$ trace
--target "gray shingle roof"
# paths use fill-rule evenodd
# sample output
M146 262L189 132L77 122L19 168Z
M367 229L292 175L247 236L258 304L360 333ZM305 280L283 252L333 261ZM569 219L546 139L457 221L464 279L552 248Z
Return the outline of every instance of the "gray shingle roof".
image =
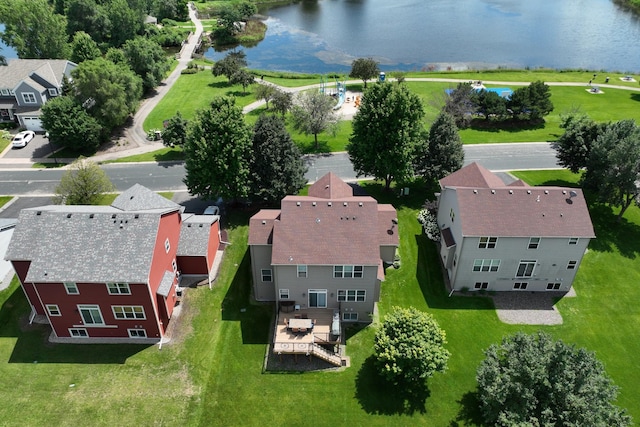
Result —
M171 209L171 210L180 208L180 205L165 198L139 184L135 184L117 197L112 204L113 207L126 211L133 211L152 210L156 209L160 210L167 209Z
M27 79L33 71L42 77L49 81L57 87L61 85L65 69L68 64L74 64L66 60L57 60L49 59L45 60L39 59L9 59L7 66L0 66L0 88L13 89L23 80Z
M166 297L169 295L170 290L175 278L175 273L171 271L165 271L164 275L158 288L156 292L159 295Z
M183 220L181 228L179 242L177 252L177 256L202 256L206 255L211 232L211 227L220 217L216 215L183 215Z

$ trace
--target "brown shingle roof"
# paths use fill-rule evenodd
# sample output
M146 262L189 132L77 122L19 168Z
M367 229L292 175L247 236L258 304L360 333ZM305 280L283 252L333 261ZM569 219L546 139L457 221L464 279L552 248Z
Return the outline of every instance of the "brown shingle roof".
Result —
M455 191L460 211L459 217L462 222L462 233L466 236L499 236L516 237L529 236L552 237L576 237L593 238L595 235L584 195L580 189L553 187L502 187L493 189L460 187L453 189L449 188L445 191ZM570 196L572 191L576 196Z
M339 199L351 197L353 196L353 189L348 184L341 180L338 176L331 172L329 172L322 177L312 185L309 187L308 194L310 197L314 197L328 199Z
M506 185L500 178L487 169L475 162L472 163L445 177L439 181L441 188L448 187L470 187L483 188L502 187Z
M264 245L272 243L272 235L274 222L280 215L281 210L273 210L263 209L251 217L249 227L249 245Z
M397 221L397 213L394 207L389 204L380 204L378 207L378 220L379 242L380 245L392 245L397 246L399 242L399 233Z

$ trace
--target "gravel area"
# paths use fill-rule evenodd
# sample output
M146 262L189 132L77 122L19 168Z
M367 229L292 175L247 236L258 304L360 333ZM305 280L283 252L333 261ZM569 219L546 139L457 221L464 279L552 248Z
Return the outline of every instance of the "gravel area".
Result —
M503 323L512 324L541 325L557 325L563 323L562 316L555 306L555 302L560 298L573 297L576 295L573 287L568 293L562 292L531 292L527 293L521 292L502 292L492 296L498 317Z

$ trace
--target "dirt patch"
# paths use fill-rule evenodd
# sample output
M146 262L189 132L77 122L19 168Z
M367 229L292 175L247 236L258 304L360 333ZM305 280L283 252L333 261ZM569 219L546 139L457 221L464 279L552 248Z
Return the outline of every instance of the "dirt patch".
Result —
M198 312L198 308L190 303L190 294L197 291L197 289L189 288L185 288L178 307L174 308L174 313L165 332L165 336L168 340L167 345L174 345L183 343L186 338L193 332L192 322Z

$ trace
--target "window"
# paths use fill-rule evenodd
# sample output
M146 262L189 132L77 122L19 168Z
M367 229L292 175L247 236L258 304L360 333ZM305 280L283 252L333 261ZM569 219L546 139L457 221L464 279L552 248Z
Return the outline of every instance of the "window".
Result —
M455 213L453 209L454 208L451 208L450 213L450 218L453 223L455 219Z
M539 245L541 239L538 237L531 237L529 241L528 248L529 249L538 249Z
M129 295L131 294L129 285L126 283L107 283L108 293L112 295L116 295L120 294L125 295Z
M474 259L473 272L489 272L489 271L493 272L497 272L499 268L500 263L499 259Z
M168 238L166 238L164 244L166 253L168 253L170 249L170 243Z
M344 312L342 317L343 321L357 321L358 319L358 313L356 312Z
M492 249L496 247L497 239L497 237L480 237L478 247L481 248L488 248Z
M306 278L308 273L308 270L307 265L297 265L297 277L300 278Z
M145 338L147 337L146 330L142 329L128 329L128 333L130 338Z
M308 292L309 307L318 308L326 308L327 304L327 291L325 290L310 289Z
M177 264L175 259L173 259L172 262L172 268L174 273L177 272Z
M58 305L52 304L47 304L46 306L49 316L61 316L61 313L59 308Z
M7 89L1 89L0 92L2 95L3 96L9 96L9 90Z
M64 284L66 291L67 294L71 295L75 295L79 294L79 291L77 287L76 283L69 282L65 282Z
M31 104L35 104L36 102L35 94L30 92L25 92L27 93L22 93L23 102L26 103Z
M363 266L343 265L344 266L337 265L339 266L334 266L334 278L363 278Z
M48 91L49 95L54 96L58 95L56 94L58 93L56 88L49 88Z
M84 325L104 325L104 321L99 307L98 305L78 305L78 309L81 315Z
M528 283L526 282L515 282L514 285L513 289L516 290L526 290Z
M290 294L289 289L279 289L279 299L284 300L290 299L289 298Z
M270 269L262 269L261 272L262 282L272 282L272 270Z
M572 237L574 238L570 238L568 244L571 245L577 245L577 244L579 240L579 238Z
M71 337L78 338L86 338L88 337L88 333L86 329L82 328L69 328L69 333Z
M366 299L366 290L356 290L351 289L347 290L337 290L337 300L340 302L364 302Z
M536 262L535 260L522 260L519 264L516 274L516 277L532 277Z
M487 289L488 287L488 282L475 282L474 289Z
M144 308L141 306L112 306L112 310L116 319L140 319L144 320L146 317L144 312Z
M577 265L577 261L576 260L572 260L568 262L567 269L575 269Z
M548 283L546 289L549 290L559 290L561 286L561 283Z

